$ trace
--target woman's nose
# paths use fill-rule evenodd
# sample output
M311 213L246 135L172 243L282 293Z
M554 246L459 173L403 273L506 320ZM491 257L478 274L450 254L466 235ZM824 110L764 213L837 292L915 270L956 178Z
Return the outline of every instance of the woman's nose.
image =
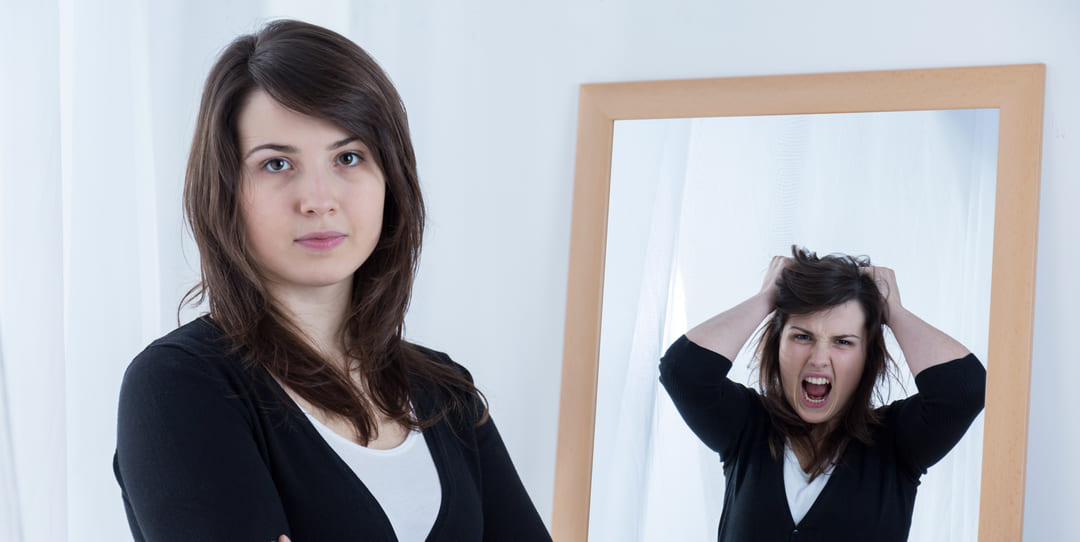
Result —
M818 342L812 346L810 353L810 357L808 361L812 366L821 367L828 365L829 361L829 344Z
M299 196L299 209L302 214L315 216L329 214L335 212L337 208L337 201L335 196L332 177L330 173L318 168L309 171L298 180Z

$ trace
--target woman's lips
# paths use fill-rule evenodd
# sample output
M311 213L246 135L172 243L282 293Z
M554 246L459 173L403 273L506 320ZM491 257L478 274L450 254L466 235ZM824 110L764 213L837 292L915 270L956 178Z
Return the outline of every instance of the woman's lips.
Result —
M805 390L801 390L801 400L804 406L808 408L820 408L825 406L828 400L828 396L827 395L819 400L812 399Z
M807 375L802 381L800 387L802 404L808 408L821 408L826 405L831 394L832 383L830 379L824 376L818 375Z
M321 232L315 232L307 234L296 239L295 242L306 248L323 251L332 249L343 243L346 237L344 233L333 231L325 231Z

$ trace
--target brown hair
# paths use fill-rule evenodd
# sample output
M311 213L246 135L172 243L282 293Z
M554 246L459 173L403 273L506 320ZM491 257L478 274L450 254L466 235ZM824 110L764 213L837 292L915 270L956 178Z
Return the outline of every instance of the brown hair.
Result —
M479 420L486 419L486 402L465 373L445 363L435 361L402 340L403 325L420 251L425 214L405 110L396 89L374 60L352 41L330 30L298 21L278 19L254 34L238 37L223 52L207 76L185 178L184 210L200 252L201 279L180 304L209 301L209 314L249 363L260 365L315 406L350 419L364 444L377 436L377 411L410 428L426 428L450 413L475 409ZM375 250L353 275L352 292L340 340L348 359L348 369L360 373L366 389L357 389L348 374L338 370L318 353L268 293L255 261L246 245L240 199L241 163L237 126L244 100L259 89L290 110L334 123L369 147L386 180L382 229ZM423 417L412 410L414 379L439 398L440 407Z
M793 261L783 269L776 283L777 289L774 312L763 328L757 351L759 363L759 386L772 422L770 449L775 458L789 439L795 447L810 453L810 473L812 478L824 472L853 439L868 445L872 444L871 428L881 422L871 403L877 383L885 379L892 361L885 344L883 328L885 321L885 300L871 276L859 270L871 266L869 258L836 254L820 257L804 248L792 246ZM827 434L816 440L810 435L814 425L803 421L788 402L782 383L779 359L779 349L783 328L790 316L810 314L843 304L852 300L858 301L864 315L866 358L860 381L844 409L839 415L839 423Z

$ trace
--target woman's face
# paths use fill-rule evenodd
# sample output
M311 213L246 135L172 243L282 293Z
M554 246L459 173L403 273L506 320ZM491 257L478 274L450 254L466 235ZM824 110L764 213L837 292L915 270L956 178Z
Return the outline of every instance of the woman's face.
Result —
M239 115L238 141L242 159L242 213L248 247L276 296L303 295L328 288L348 290L353 274L371 254L380 237L385 190L384 176L365 144L330 122L306 116L285 108L261 90L256 90L248 98Z
M790 316L783 328L780 340L779 359L781 377L786 399L798 415L807 423L816 424L832 421L844 410L861 379L866 358L865 314L857 301L852 300L843 304L811 314Z

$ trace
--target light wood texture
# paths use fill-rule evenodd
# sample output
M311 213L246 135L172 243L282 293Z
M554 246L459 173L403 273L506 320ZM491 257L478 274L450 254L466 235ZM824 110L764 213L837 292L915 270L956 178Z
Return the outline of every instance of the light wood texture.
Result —
M986 108L999 108L999 137L985 419L979 528L979 541L1021 540L1028 417L1045 65L1023 65L640 82L581 85L572 227L553 516L553 537L560 542L574 542L587 540L591 477L613 129L614 120Z

